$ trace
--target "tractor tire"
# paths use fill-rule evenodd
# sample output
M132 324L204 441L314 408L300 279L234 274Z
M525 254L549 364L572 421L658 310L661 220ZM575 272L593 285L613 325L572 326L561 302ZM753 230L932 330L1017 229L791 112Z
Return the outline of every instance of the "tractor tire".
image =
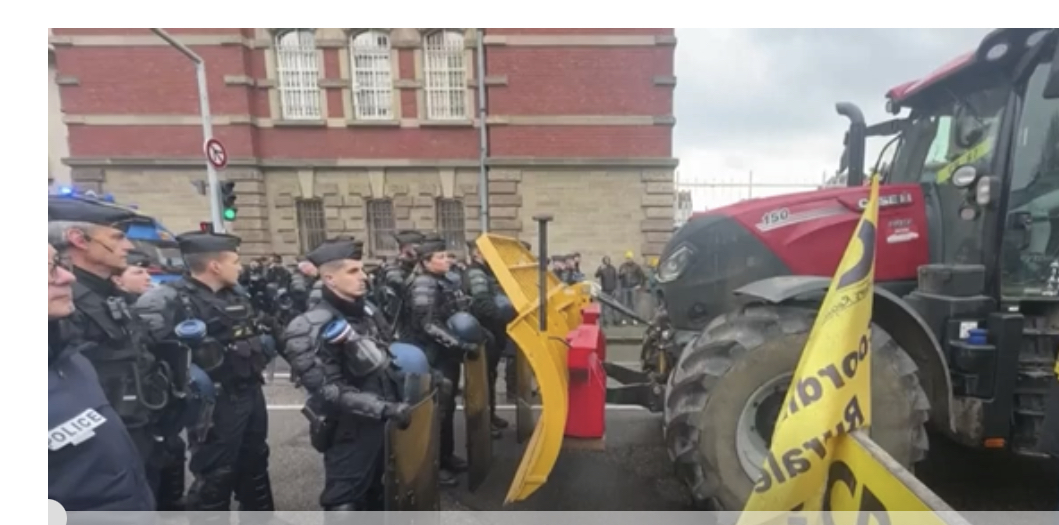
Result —
M743 508L755 482L747 466L756 456L745 456L747 450L754 450L754 454L765 454L790 379L797 365L817 314L816 305L802 303L787 305L753 305L715 319L683 353L669 378L664 401L665 441L677 474L690 490L695 506L702 509L735 511ZM887 333L873 324L872 341L872 439L906 468L925 458L929 445L925 424L929 416L930 402L919 381L915 364ZM760 391L772 384L768 400L762 402ZM748 427L747 421L758 423Z

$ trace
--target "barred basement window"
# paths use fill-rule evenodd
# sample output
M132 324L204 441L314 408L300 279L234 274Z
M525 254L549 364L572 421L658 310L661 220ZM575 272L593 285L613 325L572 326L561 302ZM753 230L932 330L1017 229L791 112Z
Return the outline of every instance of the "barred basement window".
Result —
M274 42L278 85L282 118L286 120L317 120L322 118L321 109L321 92L319 88L319 69L314 29L284 29L276 32Z
M385 120L393 118L393 91L390 38L386 32L378 30L370 30L358 34L352 37L351 46L351 70L353 74L353 103L355 111L355 118L359 120Z
M458 199L439 198L436 202L436 220L439 235L443 237L451 250L462 253L466 250L466 229L463 202Z
M466 68L464 61L464 37L461 31L453 30L442 30L429 34L425 39L424 54L424 67L426 83L426 92L427 118L431 120L461 120L467 118L467 91Z
M389 252L395 252L398 248L394 236L396 229L393 206L393 201L388 199L372 199L367 202L367 220L369 244L369 254L375 256Z
M303 199L299 198L295 201L296 209L296 219L299 237L300 253L304 254L314 249L325 241L327 237L326 224L322 199L316 198Z

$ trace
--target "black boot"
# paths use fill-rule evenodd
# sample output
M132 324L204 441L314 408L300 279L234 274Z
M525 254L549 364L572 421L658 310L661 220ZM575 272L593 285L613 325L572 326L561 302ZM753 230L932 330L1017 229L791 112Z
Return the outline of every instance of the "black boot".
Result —
M326 513L324 516L324 525L352 525L358 521L356 511L365 510L358 508L355 504L349 503L325 508Z
M438 485L444 487L454 487L458 485L458 479L457 474L445 469L440 469L438 473Z
M228 467L223 467L198 476L188 491L187 500L187 509L196 513L191 519L191 523L204 525L221 524L226 524L230 522L228 513L232 494L236 483L236 473Z
M156 496L158 511L172 511L177 512L186 510L186 503L184 498L185 484L185 470L183 462L170 465L161 471L158 489Z
M468 467L467 461L455 455L451 455L441 460L440 465L441 469L447 470L454 473L461 473L466 471Z
M275 510L268 471L263 471L243 473L235 490L238 494L239 506L240 511L250 511L259 512Z
M509 423L504 419L499 417L494 414L491 419L491 424L493 428L501 430L505 429L509 427Z

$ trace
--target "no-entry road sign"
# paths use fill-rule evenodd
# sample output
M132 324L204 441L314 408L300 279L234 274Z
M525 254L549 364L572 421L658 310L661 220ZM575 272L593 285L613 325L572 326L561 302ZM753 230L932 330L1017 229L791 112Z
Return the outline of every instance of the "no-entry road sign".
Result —
M204 149L207 161L216 169L223 169L228 164L228 155L225 148L220 141L214 138L210 138L204 145Z

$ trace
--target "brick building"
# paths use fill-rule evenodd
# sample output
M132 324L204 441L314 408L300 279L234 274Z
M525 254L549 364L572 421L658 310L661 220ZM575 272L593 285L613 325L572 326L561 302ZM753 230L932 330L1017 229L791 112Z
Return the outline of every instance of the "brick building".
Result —
M487 186L489 231L534 240L537 230L531 216L545 212L554 214L552 252L580 251L589 261L630 250L657 256L673 228L674 195L672 145L675 36L672 29L238 29L169 29L206 61L214 136L225 144L231 161L220 177L237 182L239 217L230 227L244 239L244 253L296 255L328 236L344 233L367 239L372 256L391 254L393 230L411 227L439 231L457 243L481 231L478 42L483 33ZM196 82L191 62L146 29L53 29L50 38L70 152L63 160L76 186L113 193L119 202L134 203L178 232L193 229L208 216L208 199L198 194L192 182L205 178Z

